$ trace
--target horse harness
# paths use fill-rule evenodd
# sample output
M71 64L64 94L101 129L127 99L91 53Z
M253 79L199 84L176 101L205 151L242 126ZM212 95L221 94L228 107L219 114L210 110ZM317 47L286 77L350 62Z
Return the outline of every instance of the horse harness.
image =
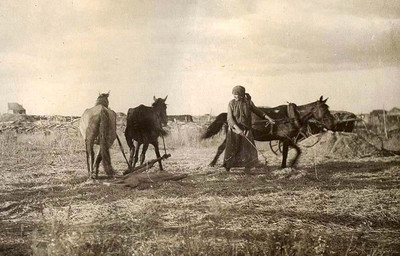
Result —
M274 125L290 123L294 124L297 128L301 128L303 120L300 119L299 113L297 109L297 105L294 103L289 103L287 107L287 117L285 118L278 119L274 119L274 123L271 122L268 120L261 120L253 122L255 123L265 123L265 128L270 127L270 132L273 133L274 127Z
M294 103L289 103L287 107L287 117L285 118L278 119L274 119L274 123L272 123L268 120L265 120L255 121L255 123L265 123L265 128L269 127L271 135L274 131L274 128L279 129L279 124L285 124L289 123L293 124L299 129L301 129L305 123L311 119L313 115L315 108L320 108L319 104L318 104L310 109L308 113L301 118L300 117L299 111L297 109L297 105ZM313 120L313 122L320 126L324 127L324 123L318 120ZM321 120L330 119L328 118L324 118ZM290 138L286 135L286 137Z

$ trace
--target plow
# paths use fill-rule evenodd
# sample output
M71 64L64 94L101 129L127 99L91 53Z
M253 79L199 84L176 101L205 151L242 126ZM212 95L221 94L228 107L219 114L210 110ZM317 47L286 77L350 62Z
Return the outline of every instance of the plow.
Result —
M146 162L138 166L132 168L127 159L122 146L120 140L117 135L117 139L122 153L125 159L128 166L128 169L123 172L123 176L115 179L117 180L111 183L110 182L104 183L107 185L117 185L126 187L135 188L141 185L144 186L152 186L152 184L159 182L171 180L175 181L180 180L187 177L187 174L175 174L164 171L157 172L153 173L145 172L152 168L157 162L167 159L172 156L165 151L164 155L155 159ZM165 148L165 142L164 144L164 150Z
M154 165L154 164L158 162L169 158L172 154L165 154L158 158L149 161L139 166L133 168L129 168L123 172L123 176L117 177L114 181L110 182L104 182L102 183L109 186L113 185L125 187L135 188L140 187L151 187L153 184L165 181L170 181L168 180L177 181L185 178L189 176L186 174L177 174L171 173L164 171L155 172L151 173L146 171L150 170Z

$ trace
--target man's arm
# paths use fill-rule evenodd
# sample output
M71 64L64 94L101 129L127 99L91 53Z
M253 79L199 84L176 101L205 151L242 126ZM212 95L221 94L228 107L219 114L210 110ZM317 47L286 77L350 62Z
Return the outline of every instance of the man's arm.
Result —
M255 105L251 100L249 101L250 105L250 110L254 113L261 118L267 119L269 122L274 123L275 123L274 120L261 110L255 106Z

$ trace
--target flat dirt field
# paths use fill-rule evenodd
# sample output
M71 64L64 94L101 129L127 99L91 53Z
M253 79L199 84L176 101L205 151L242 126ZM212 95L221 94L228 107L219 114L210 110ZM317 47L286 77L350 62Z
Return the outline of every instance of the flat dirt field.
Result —
M0 227L0 255L400 255L400 157L383 157L373 155L358 157L345 157L336 154L338 149L326 156L316 147L307 150L295 169L279 169L280 158L272 154L268 147L259 144L261 153L268 158L268 167L255 168L251 174L244 174L242 169L234 169L228 173L221 166L221 158L217 167L208 167L221 140L221 136L210 142L198 142L187 145L174 132L167 140L167 150L172 156L163 162L167 172L175 174L188 174L186 178L178 181L146 182L136 188L108 185L102 166L100 170L101 179L97 181L88 180L83 141L76 131L54 130L50 133L17 133L10 131L0 134ZM116 142L111 150L113 166L120 176L127 167ZM151 145L147 154L147 160L156 158ZM124 140L122 128L117 133ZM158 164L148 172L158 171Z

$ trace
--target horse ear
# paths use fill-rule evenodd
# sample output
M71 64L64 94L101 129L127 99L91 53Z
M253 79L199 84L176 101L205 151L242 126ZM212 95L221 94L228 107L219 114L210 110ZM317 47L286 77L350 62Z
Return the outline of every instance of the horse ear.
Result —
M169 95L167 95L164 100L164 102L167 100L168 96Z
M107 94L108 97L110 94L110 89Z
M323 101L323 97L322 95L319 99L319 101Z
M156 97L154 96L153 95L153 100L156 101Z
M326 103L329 98L329 97L324 100L323 99L323 103Z

